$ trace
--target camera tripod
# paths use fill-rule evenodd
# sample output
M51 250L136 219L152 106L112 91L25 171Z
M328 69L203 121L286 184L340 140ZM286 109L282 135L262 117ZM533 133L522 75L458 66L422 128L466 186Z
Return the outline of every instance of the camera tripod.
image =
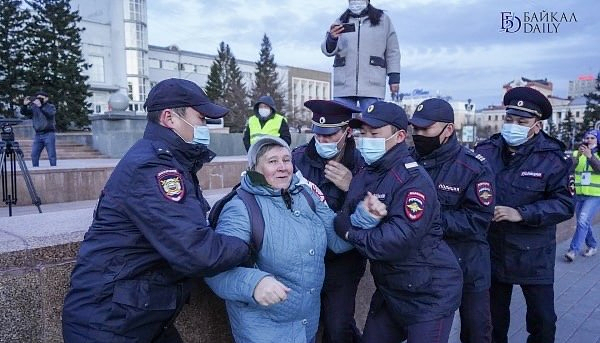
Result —
M18 163L21 170L26 185L32 200L32 204L36 206L39 212L42 213L40 206L41 204L41 200L36 192L30 175L26 165L23 159L23 153L18 142L12 141L0 141L0 169L2 189L3 200L9 209L9 216L12 216L12 206L17 203L17 185L16 164ZM7 168L8 164L10 167L10 173Z

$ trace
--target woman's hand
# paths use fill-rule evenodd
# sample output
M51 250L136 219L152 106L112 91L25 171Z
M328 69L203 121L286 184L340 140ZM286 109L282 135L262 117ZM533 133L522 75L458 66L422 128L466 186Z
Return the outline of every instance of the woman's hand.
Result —
M578 148L579 152L587 158L591 158L592 154L592 151L587 145L583 144Z
M255 289L253 293L253 297L260 305L265 306L269 306L278 303L287 299L287 293L292 290L271 276L267 276L260 280Z
M338 39L341 34L342 34L344 30L342 25L337 23L335 23L330 26L329 35L334 39Z
M383 203L375 196L372 193L368 192L363 201L363 205L370 215L379 220L383 219L387 214L387 206Z

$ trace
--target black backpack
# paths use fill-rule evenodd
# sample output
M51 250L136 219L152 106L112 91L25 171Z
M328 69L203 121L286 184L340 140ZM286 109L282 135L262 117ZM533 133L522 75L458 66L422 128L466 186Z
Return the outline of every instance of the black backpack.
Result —
M260 250L261 250L264 236L265 225L265 221L257 201L254 195L240 188L239 182L230 192L214 204L208 216L209 223L212 228L216 228L218 221L218 219L226 203L230 201L237 194L245 205L248 212L251 228L251 237L250 246L254 259ZM316 212L316 206L313 198L304 187L301 187L301 192L307 201L313 212Z

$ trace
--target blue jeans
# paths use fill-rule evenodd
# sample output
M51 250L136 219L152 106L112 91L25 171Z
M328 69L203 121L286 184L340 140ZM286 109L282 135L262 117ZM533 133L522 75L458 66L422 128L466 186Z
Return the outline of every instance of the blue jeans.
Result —
M378 101L379 101L383 100L379 98L367 97L358 97L355 96L351 97L335 97L334 100L350 106L357 106L357 103L361 111L365 111L370 105Z
M584 241L589 248L597 248L597 242L593 235L593 232L591 223L594 217L600 208L600 197L592 196L578 195L576 199L576 207L575 209L577 221L577 226L570 245L570 249L576 253L580 252Z
M56 166L57 160L56 154L55 139L55 132L51 131L52 132L40 133L36 133L34 139L32 146L31 156L32 162L33 167L38 167L41 153L45 146L48 155L49 161L51 166Z

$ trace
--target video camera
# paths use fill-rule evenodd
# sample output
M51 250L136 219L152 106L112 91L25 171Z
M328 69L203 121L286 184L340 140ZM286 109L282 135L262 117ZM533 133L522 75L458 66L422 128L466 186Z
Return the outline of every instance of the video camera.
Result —
M14 134L13 125L17 125L23 122L24 121L20 119L16 119L12 118L14 119L0 119L0 132L1 140L5 142L14 142Z

